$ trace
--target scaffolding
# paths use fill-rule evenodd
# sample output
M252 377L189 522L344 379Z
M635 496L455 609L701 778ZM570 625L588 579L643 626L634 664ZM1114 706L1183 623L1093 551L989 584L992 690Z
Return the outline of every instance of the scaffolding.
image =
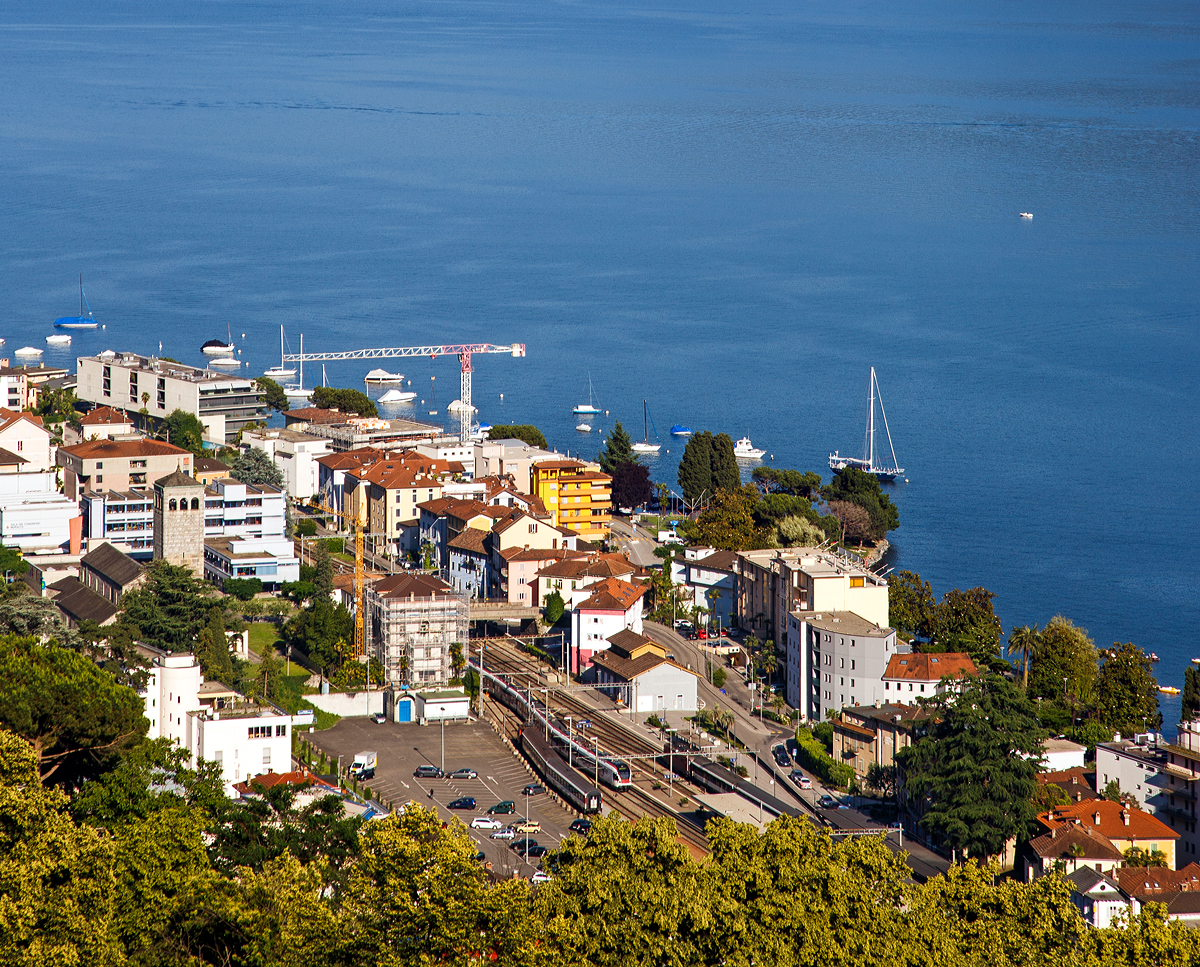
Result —
M468 635L468 604L463 594L428 596L389 597L370 589L366 595L370 618L372 656L382 665L386 683L391 685L421 688L446 684L451 678L451 659L453 644L462 645L465 664Z

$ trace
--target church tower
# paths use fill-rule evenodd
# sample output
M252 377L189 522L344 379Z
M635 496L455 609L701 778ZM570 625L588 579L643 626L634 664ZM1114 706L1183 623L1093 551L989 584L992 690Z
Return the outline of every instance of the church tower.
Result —
M205 486L180 470L154 481L153 556L154 560L165 560L172 564L189 567L197 578L204 579L204 542Z

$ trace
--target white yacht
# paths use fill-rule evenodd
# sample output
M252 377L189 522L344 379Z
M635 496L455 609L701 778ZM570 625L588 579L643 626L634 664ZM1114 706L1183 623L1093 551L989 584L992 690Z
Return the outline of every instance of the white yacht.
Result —
M376 385L398 384L403 382L404 378L403 374L391 373L379 367L368 372L364 378L364 383Z
M28 358L39 357L43 355L43 350L39 348L29 346L25 346L16 350L14 356L22 358Z
M756 449L748 436L742 438L737 441L734 447L734 454L737 459L758 460L764 456L766 451L762 449Z
M577 425L575 429L580 432L589 433L592 431L592 425L586 422L582 422Z
M46 337L46 344L53 346L68 346L72 344L72 336L64 334L55 334Z
M395 403L410 403L416 399L417 394L414 392L405 392L395 389L390 389L378 398L377 402L386 404Z

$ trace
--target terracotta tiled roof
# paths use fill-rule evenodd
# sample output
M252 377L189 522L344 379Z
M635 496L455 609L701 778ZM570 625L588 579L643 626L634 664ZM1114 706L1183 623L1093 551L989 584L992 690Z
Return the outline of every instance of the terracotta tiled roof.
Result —
M564 548L552 549L518 548L514 547L500 552L500 556L509 562L518 561L529 561L560 560L579 553Z
M60 448L58 452L63 452L81 459L133 458L153 456L188 456L189 452L166 442L148 439L139 440L95 440Z
M118 410L110 406L100 406L85 414L79 421L82 426L117 425L127 424L132 425L131 419L124 411Z
M698 678L697 674L658 654L645 654L635 659L631 660L609 650L603 650L592 655L592 664L604 668L616 676L629 681L655 668L669 664L679 670Z
M942 654L914 654L892 655L882 679L935 682L945 677L958 678L977 675L977 670L969 655L958 653L946 653Z
M1072 824L1075 819L1114 840L1132 840L1169 841L1178 839L1181 835L1147 812L1104 799L1095 799L1058 807L1037 818L1048 829L1059 829Z
M375 448L366 447L339 453L328 454L318 458L317 462L328 469L333 470L352 470L374 462L387 456L386 452Z
M614 578L607 578L591 586L591 596L577 606L579 610L593 610L628 611L646 592L648 588Z
M583 463L575 460L563 459L565 460L553 460L541 461L534 465L537 470L552 469L581 469L587 466Z
M397 574L376 582L371 588L380 596L387 598L407 598L414 595L418 598L427 599L437 597L455 597L454 593L448 584L432 576L421 574Z
M0 466L12 466L30 462L27 459L0 447Z
M1042 772L1037 775L1038 783L1044 785L1053 784L1059 786L1071 799L1093 799L1098 798L1093 786L1096 773L1087 771L1082 766L1065 770Z
M472 527L466 527L448 544L448 548L469 552L482 554L487 553L484 542L489 533Z
M734 551L719 550L705 557L692 561L686 561L687 566L695 568L729 571L735 571L738 560L738 553Z
M435 499L419 503L416 505L419 510L437 517L445 516L449 508L454 504L458 502L457 498L443 496Z
M1141 897L1162 892L1181 891L1200 892L1200 863L1193 862L1178 870L1172 870L1161 867L1123 867L1115 872L1122 890L1133 896Z
M194 470L197 472L212 473L226 473L230 472L231 468L223 462L215 458L205 457L195 457L193 463Z
M1050 831L1031 840L1029 846L1036 854L1044 859L1053 860L1072 858L1084 860L1097 860L1120 861L1123 855L1108 837L1093 828L1081 823L1080 825L1067 825Z
M284 412L285 421L289 424L299 422L322 425L327 425L344 423L353 418L356 414L329 409L324 409L310 406L296 409L292 409Z
M280 785L313 786L322 791L337 793L337 789L316 775L306 770L297 770L281 774L272 772L257 776L245 781L234 784L234 789L243 795L252 794L257 791L254 787L271 788Z
M600 555L581 559L565 560L544 569L541 573L544 577L576 579L587 577L596 577L601 578L626 576L637 572L636 567L618 555Z
M22 420L26 421L39 427L43 427L44 425L42 417L32 413L24 411L15 411L4 408L0 408L0 430L6 429L10 426Z

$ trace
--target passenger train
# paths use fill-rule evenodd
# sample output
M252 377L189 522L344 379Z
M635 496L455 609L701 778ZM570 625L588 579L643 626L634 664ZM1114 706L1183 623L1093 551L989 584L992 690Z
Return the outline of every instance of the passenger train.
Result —
M521 731L520 742L522 750L533 765L535 770L550 788L554 790L576 809L582 812L597 813L601 811L602 797L600 790L589 784L584 777L561 761L538 732L536 727L532 726Z

